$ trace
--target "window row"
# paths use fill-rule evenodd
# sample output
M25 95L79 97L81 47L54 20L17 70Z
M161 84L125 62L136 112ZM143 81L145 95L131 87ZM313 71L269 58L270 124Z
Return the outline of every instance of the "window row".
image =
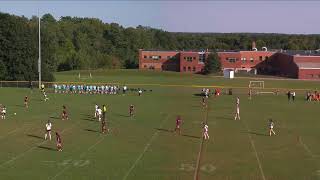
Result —
M183 70L184 72L189 71L191 71L191 67L189 66L190 67L185 67L184 65ZM196 71L196 67L192 67L192 71L195 72Z
M237 60L237 58L229 57L225 59L227 60L225 61L228 61L230 63L235 63ZM264 56L259 56L259 60L261 61L266 60L268 60L269 57L268 56L262 57ZM247 62L247 58L246 57L242 57L241 60L242 63L246 63ZM252 64L254 62L254 58L252 57L250 57L249 60Z
M159 60L163 57L162 56L154 55L147 57L149 56L144 55L144 59L148 59ZM172 58L174 56L166 56L167 61L168 60Z

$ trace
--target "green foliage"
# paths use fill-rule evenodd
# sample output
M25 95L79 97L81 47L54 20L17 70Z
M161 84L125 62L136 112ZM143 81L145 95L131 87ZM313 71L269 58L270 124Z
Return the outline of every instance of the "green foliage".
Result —
M214 51L221 50L251 50L251 41L255 40L259 50L265 45L269 49L292 49L311 50L320 48L320 35L297 35L275 34L239 33L172 33L157 29L142 26L125 28L116 23L103 23L101 20L93 18L61 17L58 21L51 14L44 14L41 19L41 49L43 68L42 74L45 79L52 79L50 74L55 71L78 70L94 69L133 68L138 68L138 49L145 49L176 50L200 50L209 49ZM38 76L37 70L38 50L38 18L34 16L31 19L0 13L0 78L7 80L36 80ZM217 71L217 68L209 68L208 71ZM216 67L219 65L211 65L210 66Z
M205 62L205 64L203 72L205 74L216 73L221 71L221 64L219 60L219 58L216 52L211 52L208 56Z

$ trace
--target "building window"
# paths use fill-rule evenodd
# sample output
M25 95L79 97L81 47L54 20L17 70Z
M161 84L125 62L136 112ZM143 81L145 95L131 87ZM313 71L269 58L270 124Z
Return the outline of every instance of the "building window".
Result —
M320 74L318 74L318 78L320 78Z
M266 55L265 60L268 60L270 58L267 56Z
M259 56L259 60L262 61L263 59L263 57L261 56Z
M188 71L191 71L191 67L188 67Z
M186 67L183 67L183 71L186 71Z
M151 60L153 56L149 56L149 57Z
M161 56L157 56L155 55L150 57L154 60L158 60L162 57Z
M196 67L193 67L193 72L197 71L196 70Z
M241 58L241 60L243 64L246 63L246 58Z
M205 60L205 54L199 54L199 62L204 62Z
M186 57L186 59L188 62L192 62L192 57Z
M229 61L229 63L235 63L236 62L236 58L227 58L227 61Z
M251 64L252 63L254 62L254 58L251 57L250 60Z
M309 78L313 78L313 74L309 74L308 76Z
M144 65L144 68L147 68L147 65Z
M186 59L186 57L183 58Z
M145 60L147 57L145 54L144 56Z
M196 58L197 57L193 57L194 61Z
M171 60L171 56L167 56L168 61L170 58Z

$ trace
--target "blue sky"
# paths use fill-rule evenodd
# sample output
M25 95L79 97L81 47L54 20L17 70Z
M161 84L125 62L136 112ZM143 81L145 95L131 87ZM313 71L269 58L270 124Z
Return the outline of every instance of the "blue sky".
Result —
M93 17L98 18L107 23L114 22L118 23L126 27L130 26L134 27L138 25L149 26L173 32L255 32L307 34L320 34L320 1L220 1L210 0L204 1L185 1L181 0L177 1L88 1L52 1L17 1L13 1L0 1L0 11L17 15L23 15L30 18L33 15L37 15L39 10L41 15L48 13L52 14L57 19L62 16Z

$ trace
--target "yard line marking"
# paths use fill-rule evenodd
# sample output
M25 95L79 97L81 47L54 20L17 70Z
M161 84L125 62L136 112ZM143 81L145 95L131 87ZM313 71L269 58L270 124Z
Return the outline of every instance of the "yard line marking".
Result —
M24 156L26 156L24 155L32 151L39 146L47 142L47 140L44 140L43 142L36 144L37 145L30 148L26 151L22 153L21 153L18 155L7 161L2 163L1 165L0 163L0 168L2 168L6 165L12 162L13 162L18 159ZM67 130L71 129L76 125L72 125L72 127L65 129L61 132L61 134Z
M204 143L204 139L203 134L201 134L202 140L201 138L199 151L198 155L196 165L194 176L194 180L198 180L199 178L199 172L200 168L199 168L200 166L202 154L203 145ZM209 107L209 103L208 101L206 108L206 112L204 121L207 125L208 119Z
M261 162L256 149L255 145L250 133L247 133L250 140L251 145L254 151L255 155L256 158L258 163L261 175L263 180L266 180L262 166ZM248 132L250 132L250 130L246 122L244 121L242 121L244 125L245 125Z
M314 158L318 157L313 153L312 152L308 146L303 142L301 137L299 135L299 142L308 154L310 156L313 158Z
M156 130L156 131L153 135L149 141L146 145L142 152L138 157L134 163L132 165L123 178L123 180L126 180L127 178L138 163L142 158L146 151L147 151L154 140L158 135L159 134L159 130ZM160 130L163 126L164 122L166 122L169 117L169 115L167 115L167 117L162 121L160 126L159 128Z
M80 158L84 157L87 153L91 151L95 146L99 144L104 140L105 136L103 135L101 135L99 139L85 151L80 154ZM70 166L67 166L60 171L54 176L51 178L48 179L53 180L55 179L62 174L68 169L73 166L68 165Z
M22 130L24 126L29 126L32 124L25 124L20 127L13 130L9 132L5 135L4 136L0 136L0 139L2 139L8 136L9 136L9 135L21 130L21 128Z

